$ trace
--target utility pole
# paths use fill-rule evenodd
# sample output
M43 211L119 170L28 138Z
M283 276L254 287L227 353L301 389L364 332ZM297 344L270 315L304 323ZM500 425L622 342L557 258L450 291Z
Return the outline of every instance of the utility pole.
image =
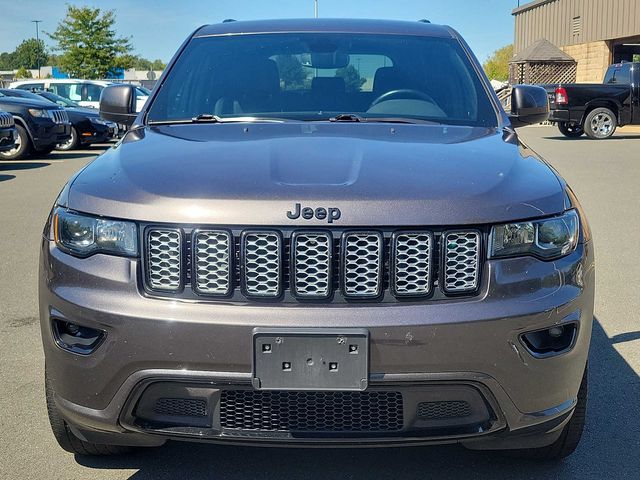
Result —
M39 23L42 23L42 20L32 20L32 23L35 23L36 29L36 38L38 46L39 47L40 46L39 41ZM36 57L37 62L38 74L38 78L41 78L41 73L40 58L38 50L37 52L37 59Z
M317 18L318 18L318 0L314 0L314 17Z

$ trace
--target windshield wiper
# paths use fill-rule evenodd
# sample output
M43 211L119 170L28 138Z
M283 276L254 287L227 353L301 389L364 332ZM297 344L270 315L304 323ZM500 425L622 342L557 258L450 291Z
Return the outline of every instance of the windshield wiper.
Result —
M264 117L245 116L239 117L222 117L213 114L203 113L189 119L161 120L152 120L147 123L150 125L160 125L181 124L204 123L253 123L257 122L274 123L282 123L292 121L286 118Z
M331 122L343 122L366 123L393 123L416 124L425 124L440 125L440 122L422 119L418 119L403 117L364 117L356 114L348 113L342 113L328 119Z
M343 113L330 118L329 119L330 122L361 122L365 121L363 118L355 114Z

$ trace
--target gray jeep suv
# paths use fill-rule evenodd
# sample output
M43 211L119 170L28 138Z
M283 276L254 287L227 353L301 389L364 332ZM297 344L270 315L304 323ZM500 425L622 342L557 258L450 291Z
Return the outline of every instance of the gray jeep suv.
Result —
M545 90L530 86L514 87L511 114L505 114L471 50L452 28L424 23L352 20L228 21L197 29L171 61L142 112L135 114L135 91L128 85L109 86L101 96L101 117L131 126L125 137L70 180L57 199L43 234L39 280L42 335L46 359L46 395L53 432L63 449L82 454L115 454L133 446L158 446L170 439L265 445L408 445L456 442L473 449L512 449L535 457L558 458L571 454L579 441L585 418L588 358L594 299L594 260L589 228L578 201L563 179L516 137L514 127L547 119L548 105Z

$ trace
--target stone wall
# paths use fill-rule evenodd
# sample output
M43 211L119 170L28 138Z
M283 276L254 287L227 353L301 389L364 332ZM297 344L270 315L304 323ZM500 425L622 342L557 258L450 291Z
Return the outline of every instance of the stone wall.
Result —
M604 77L605 72L611 61L611 51L607 41L597 41L589 43L565 46L560 48L565 52L573 57L577 62L576 82L581 83L601 83Z

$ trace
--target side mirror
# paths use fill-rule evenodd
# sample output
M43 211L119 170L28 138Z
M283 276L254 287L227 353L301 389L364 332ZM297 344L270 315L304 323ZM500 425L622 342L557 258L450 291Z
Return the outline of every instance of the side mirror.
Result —
M118 84L105 87L101 93L99 107L100 117L113 122L130 126L134 121L137 116L136 109L136 94L135 87L125 84Z
M511 98L511 113L509 116L513 128L540 123L547 120L550 112L549 107L549 101L545 89L541 87L530 85L517 85L513 87Z

